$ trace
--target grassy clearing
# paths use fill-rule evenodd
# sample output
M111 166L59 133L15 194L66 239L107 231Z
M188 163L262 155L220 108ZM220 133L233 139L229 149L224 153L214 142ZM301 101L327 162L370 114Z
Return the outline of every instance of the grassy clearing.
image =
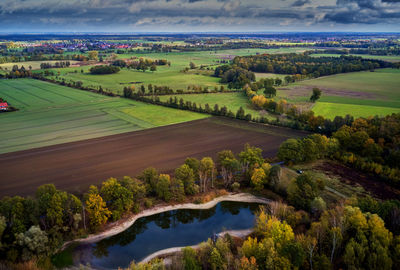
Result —
M205 104L209 104L212 110L215 104L217 104L221 107L225 106L235 114L240 107L244 109L246 114L248 113L252 114L252 116L256 117L260 117L260 111L254 110L251 105L251 104L245 94L241 92L236 92L234 93L220 93L198 94L194 94L174 95L170 96L168 95L164 96L160 96L160 100L165 101L169 100L170 97L175 98L176 96L179 101L182 97L184 101L188 101L195 102L197 106L201 105L204 109ZM273 118L266 114L264 115L264 117Z
M319 102L313 107L313 111L318 115L322 115L332 119L336 116L344 116L348 114L359 117L367 117L376 115L383 116L394 113L400 113L400 108L385 107L362 105L347 104L331 103L323 102Z
M29 66L31 66L33 71L34 70L40 69L40 64L43 63L53 63L67 61L67 60L52 60L50 61L32 61L20 62L16 62L6 63L0 64L0 67L4 69L11 70L14 65L17 65L20 69L22 65L27 70L29 70ZM68 60L71 64L73 64L77 62L77 61Z
M313 87L319 87L322 91L322 97L313 108L316 113L328 118L333 118L337 115L341 115L349 113L356 117L360 116L381 115L394 112L398 112L400 108L400 70L396 69L381 69L374 72L356 72L323 77L304 81L292 84L286 87L282 87L278 92L278 96L286 98L291 102L299 103L308 101Z
M387 56L385 55L378 55L360 54L348 54L354 56L358 56L367 59L374 59L387 61L392 62L400 62L400 56L392 55ZM309 56L316 57L339 57L342 55L338 54L312 54Z
M121 98L112 98L88 92L73 89L40 81L28 79L20 79L18 80L0 80L0 96L4 98L12 105L17 107L20 111L0 114L0 124L3 129L0 145L0 153L9 152L93 138L177 123L199 119L207 117L206 115L146 104Z

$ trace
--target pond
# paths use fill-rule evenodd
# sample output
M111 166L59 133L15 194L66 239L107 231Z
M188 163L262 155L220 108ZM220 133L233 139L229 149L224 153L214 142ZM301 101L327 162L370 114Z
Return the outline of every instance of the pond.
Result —
M227 230L240 230L252 228L255 223L255 214L259 208L260 204L256 203L232 202L221 202L214 207L209 209L195 210L189 210L185 209L169 211L138 219L130 228L116 235L100 241L94 244L82 245L74 248L73 255L75 263L88 264L99 269L116 269L119 267L128 267L131 261L140 261L149 255L157 251L168 248L195 245L210 238L215 234Z

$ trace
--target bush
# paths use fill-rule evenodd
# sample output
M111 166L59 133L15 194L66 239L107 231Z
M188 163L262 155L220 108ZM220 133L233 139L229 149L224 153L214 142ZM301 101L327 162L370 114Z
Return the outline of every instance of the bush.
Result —
M240 188L240 183L236 182L235 182L231 185L231 187L234 192L238 192Z
M91 68L90 69L90 73L93 74L111 74L116 73L120 71L120 68L115 66L112 66L103 65L99 66L95 66Z

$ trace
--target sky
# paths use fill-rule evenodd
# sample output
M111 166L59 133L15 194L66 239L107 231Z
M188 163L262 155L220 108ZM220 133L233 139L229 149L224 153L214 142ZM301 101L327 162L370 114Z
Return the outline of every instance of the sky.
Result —
M287 31L322 32L338 31L381 32L400 32L400 0L248 0L77 0L0 0L0 31L9 33L20 32L26 33L31 32L125 32L129 33L150 32L258 32Z

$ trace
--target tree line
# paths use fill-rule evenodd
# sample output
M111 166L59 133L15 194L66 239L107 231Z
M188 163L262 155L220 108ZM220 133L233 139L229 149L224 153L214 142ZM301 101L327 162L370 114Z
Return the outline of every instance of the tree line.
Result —
M70 62L68 61L60 61L62 62L48 63L41 63L40 65L40 69L44 69L57 68L63 68L68 67L70 66Z
M281 145L278 153L278 157L283 160L294 163L309 162L321 158L331 158L358 169L378 176L390 184L396 186L400 186L400 128L400 114L394 114L383 117L366 118L359 118L345 125L343 125L332 134L331 138L317 136L316 134L300 139L289 139Z
M299 74L314 78L341 73L352 72L366 70L372 70L378 68L392 67L392 64L381 60L363 59L362 57L341 55L340 57L311 57L309 52L297 54L296 53L280 54L267 54L252 56L234 57L232 64L243 69L255 72L269 73L288 74Z
M302 211L297 211L284 203L272 203L269 208L263 208L257 216L253 234L244 241L240 241L228 235L220 237L215 241L210 239L202 243L195 249L188 247L184 248L179 256L172 258L171 269L238 269L245 270L270 269L395 269L400 257L399 248L400 236L394 236L385 226L384 222L378 215L362 211L357 200L322 211L318 218L311 221L304 221L305 213ZM145 264L133 264L127 269L169 269L157 259ZM307 230L302 226L308 224Z

